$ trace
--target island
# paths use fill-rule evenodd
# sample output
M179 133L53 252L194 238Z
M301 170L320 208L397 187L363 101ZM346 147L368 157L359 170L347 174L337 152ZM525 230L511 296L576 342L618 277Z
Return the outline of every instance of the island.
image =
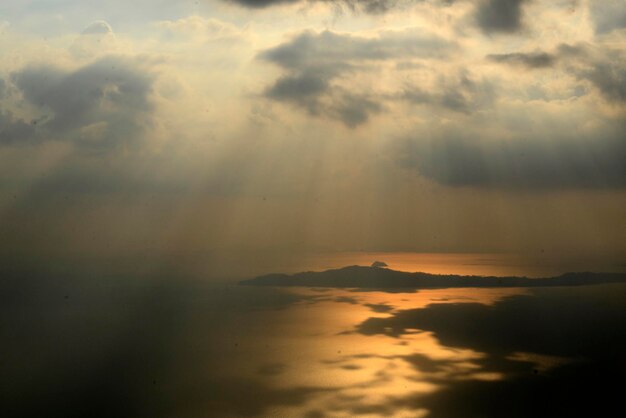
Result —
M376 261L370 266L361 266L357 265L317 272L311 271L292 274L269 274L238 282L242 285L257 286L287 286L343 288L390 289L414 289L474 288L533 287L566 286L578 286L617 283L626 283L626 273L610 273L572 272L553 277L541 278L533 278L513 276L498 277L494 276L470 276L447 274L433 274L422 272L410 272L398 271L387 268L385 263Z

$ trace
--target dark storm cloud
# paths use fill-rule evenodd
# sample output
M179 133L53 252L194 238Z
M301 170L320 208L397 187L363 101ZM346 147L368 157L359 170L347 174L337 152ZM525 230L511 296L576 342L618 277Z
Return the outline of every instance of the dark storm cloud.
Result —
M520 30L523 26L523 6L529 0L484 0L477 5L475 16L478 25L484 33L511 33Z
M540 138L492 141L481 141L476 138L448 137L431 140L417 140L404 142L399 159L403 165L414 168L422 175L438 183L450 186L462 186L488 188L539 189L591 188L595 187L622 188L626 187L626 145L622 134L624 125L607 135L590 138Z
M596 34L605 34L617 29L626 28L626 3L620 0L594 0L590 2L590 13Z
M487 59L495 62L521 66L533 69L536 68L542 68L551 67L556 63L556 58L554 55L544 52L535 52L533 53L519 53L493 54L487 55Z
M383 104L364 91L354 91L334 84L348 74L356 74L367 66L373 63L402 58L442 58L454 49L454 45L443 39L432 36L425 36L409 31L388 31L375 38L368 38L334 33L329 31L319 33L307 32L299 35L287 42L262 52L259 58L283 68L286 73L267 88L264 94L269 99L290 103L304 109L314 116L324 116L339 120L349 127L354 127L367 121L368 117L383 110Z
M12 81L19 90L24 99L44 114L38 126L39 134L42 139L76 140L84 145L108 148L113 148L117 145L134 141L149 122L153 107L150 99L154 77L139 61L127 58L110 56L74 71L66 71L50 66L30 66L12 74ZM94 132L89 133L84 129L94 127ZM14 142L19 140L13 137Z

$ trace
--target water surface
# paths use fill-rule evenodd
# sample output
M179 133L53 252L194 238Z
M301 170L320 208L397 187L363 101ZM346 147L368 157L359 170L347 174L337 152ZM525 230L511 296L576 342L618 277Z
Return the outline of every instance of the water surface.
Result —
M79 283L57 283L39 292L22 293L3 306L2 338L3 416L184 417L274 416L278 417L421 416L557 416L568 413L595 413L613 408L624 388L626 319L626 286L617 284L575 288L527 289L445 289L400 293L298 288L282 289L183 283L101 284Z

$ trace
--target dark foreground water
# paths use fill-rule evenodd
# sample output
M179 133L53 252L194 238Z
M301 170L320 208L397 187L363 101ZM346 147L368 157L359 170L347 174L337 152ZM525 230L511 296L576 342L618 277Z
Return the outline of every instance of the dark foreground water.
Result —
M0 417L219 417L242 416L285 417L422 416L443 417L620 416L626 384L626 285L539 289L458 289L421 291L413 293L362 292L332 289L281 289L183 283L179 281L106 282L85 280L21 280L2 285L0 329Z

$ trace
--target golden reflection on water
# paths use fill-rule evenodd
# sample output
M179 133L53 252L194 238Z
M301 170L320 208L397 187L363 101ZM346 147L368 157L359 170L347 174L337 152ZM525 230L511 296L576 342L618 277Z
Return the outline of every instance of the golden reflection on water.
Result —
M367 336L353 331L357 325L371 317L387 317L397 310L421 308L433 303L465 303L470 302L491 305L505 297L527 293L525 289L447 289L427 290L411 293L362 292L333 289L292 288L285 291L297 293L303 300L285 310L257 312L273 324L270 335L266 329L245 336L235 360L241 373L247 378L256 376L263 367L275 367L276 373L269 373L264 377L273 388L316 387L324 389L302 405L273 407L269 416L305 416L305 411L324 410L324 417L350 417L350 411L360 410L365 417L370 407L372 416L380 416L383 412L388 416L406 417L424 416L428 414L427 410L395 408L391 411L381 411L376 407L407 396L418 397L440 389L440 382L460 380L497 380L506 377L501 374L482 370L478 362L485 354L471 350L451 348L441 345L432 333L414 330L400 336L382 335ZM534 361L544 369L558 363L558 359L534 358L530 354L516 353L511 360ZM435 361L442 366L432 370L411 362L410 358L417 355ZM264 348L255 343L262 338L266 343ZM388 312L376 312L383 305Z

